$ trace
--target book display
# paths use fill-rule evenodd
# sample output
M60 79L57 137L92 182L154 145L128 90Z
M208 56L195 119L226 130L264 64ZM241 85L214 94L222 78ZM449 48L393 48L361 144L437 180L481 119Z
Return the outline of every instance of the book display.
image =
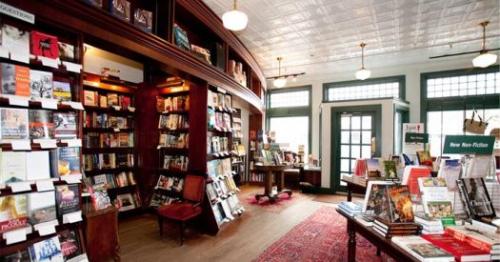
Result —
M232 139L232 152L233 156L232 159L232 163L233 177L237 184L241 184L246 179L247 175L247 154L245 146L242 142L243 135L242 130L241 109L236 108L232 115L232 124L233 128Z
M81 181L82 177L80 148L81 144L81 135L76 127L82 106L79 102L79 83L81 64L81 57L73 52L71 61L60 54L58 44L64 43L73 47L76 42L77 34L68 35L57 30L50 31L42 24L27 24L9 17L2 17L1 31L2 35L1 47L7 49L9 56L0 58L1 82L2 86L0 94L0 222L0 260L13 261L66 261L71 258L81 260L86 259L84 244L77 241L72 244L71 251L63 254L64 247L57 237L67 231L72 233L75 239L81 237L82 206ZM72 119L61 117L72 115Z
M87 73L85 73L83 84L83 102L85 109L83 116L83 169L87 177L87 182L94 187L104 187L112 202L116 204L121 212L140 209L142 207L135 177L137 171L136 167L137 155L134 151L135 145L135 119L134 94L137 88L135 85L115 79L110 79Z

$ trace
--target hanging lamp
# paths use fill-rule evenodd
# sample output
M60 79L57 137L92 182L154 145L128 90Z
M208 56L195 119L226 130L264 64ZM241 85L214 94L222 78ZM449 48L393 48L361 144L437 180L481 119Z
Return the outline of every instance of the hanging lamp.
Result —
M233 5L233 9L230 11L225 12L222 16L223 26L227 29L231 30L232 31L240 31L246 28L246 27L248 23L248 18L246 14L244 12L237 10L237 0L234 0Z
M489 23L489 21L487 21L480 23L480 27L481 25L483 30L482 43L482 47L479 55L472 60L473 66L476 67L485 68L496 63L497 59L497 55L496 54L488 53L487 49L486 48L486 27Z
M355 77L360 80L364 80L370 77L371 75L371 71L366 69L365 70L364 63L364 49L366 45L363 41L360 45L360 46L362 50L362 65L361 69L356 72Z
M282 57L277 57L278 63L278 76L274 79L273 83L274 87L280 88L285 86L287 83L287 81L286 77L282 76L281 75L281 65Z

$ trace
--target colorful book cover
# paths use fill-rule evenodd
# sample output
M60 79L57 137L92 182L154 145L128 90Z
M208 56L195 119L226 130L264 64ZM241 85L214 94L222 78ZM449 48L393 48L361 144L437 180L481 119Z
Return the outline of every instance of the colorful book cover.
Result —
M40 192L32 193L28 194L28 211L29 221L31 225L35 225L41 223L55 220L57 219L55 195L53 191L47 191L49 192L44 192L38 193Z
M18 58L19 57L24 57L29 58L30 48L30 36L28 31L25 31L13 26L7 24L3 24L2 29L2 46L9 50L12 58L12 53L16 54Z
M367 159L367 165L368 177L379 177L381 176L379 159L373 158L371 159Z
M189 51L191 48L189 41L189 39L187 33L180 27L176 24L174 24L173 31L174 37L174 41L177 46L185 50Z
M490 253L486 251L481 250L472 246L464 241L460 241L452 236L446 233L444 234L425 234L420 236L434 245L448 252L454 256L457 261L465 260L464 258L467 256L482 256L484 259L479 258L472 261L485 261L489 260Z
M430 177L431 175L431 170L427 167L425 167L411 166L410 169L409 174L406 181L403 180L403 185L407 185L409 190L410 194L412 200L417 202L421 200L420 191L418 181L419 178L424 177Z
M75 112L54 112L53 115L55 130L55 138L69 138L67 139L76 138L77 136L77 123L76 116Z
M72 97L71 86L69 82L55 81L53 81L53 98L58 100L61 101L71 101Z
M65 229L65 230L58 232L58 237L60 242L61 248L62 253L65 261L72 258L82 254L82 252L80 240L79 236L78 231L77 231L70 229Z
M97 92L88 90L84 90L84 105L89 106L97 106L97 99L98 95Z
M119 204L119 211L121 212L134 209L136 208L136 205L134 199L130 193L126 193L128 194L123 194L117 195L117 199Z
M107 94L108 105L111 106L118 106L119 104L118 94L110 93Z
M50 139L54 137L55 133L55 127L51 111L45 110L41 110L33 109L29 111L29 125L30 129L29 130L31 139Z
M127 96L121 96L121 105L123 109L128 109L131 105L131 98Z
M128 21L130 21L130 2L126 0L110 0L110 12L115 16L121 19Z
M61 249L61 245L57 236L38 242L32 245L29 249L30 256L32 261L47 262L63 262L64 260Z
M428 166L432 167L433 165L433 161L429 151L417 151L417 156L419 164L424 166Z
M451 255L430 243L422 243L418 244L409 244L408 247L412 252L414 252L421 257L425 259L439 258L442 257L450 257Z
M61 176L76 174L81 174L80 165L80 148L76 147L57 147L58 159L58 175Z
M368 181L367 189L364 202L363 208L363 212L371 215L375 215L383 217L387 217L388 213L390 210L388 204L388 200L386 191L387 191L388 186L393 184L393 182L387 181Z
M383 160L384 170L384 174L386 179L397 179L397 172L396 165L395 161L391 160L385 160L384 162Z
M1 127L0 138L4 140L19 139L29 139L29 122L28 111L27 109L7 108L0 108L1 120Z
M409 191L407 186L390 185L387 190L390 202L390 206L391 210L390 219L391 222L414 222L414 217L412 204Z
M30 95L30 71L29 67L22 66L11 64L5 63L1 63L1 93L7 95L13 95L29 97Z
M449 200L449 196L448 191L446 184L446 180L443 178L422 177L418 179L418 184L421 192L422 200L424 211L427 217L433 219L437 218L437 219L450 217L454 217L453 208L452 202Z
M143 9L139 9L139 8L135 10L134 15L134 25L138 26L138 27L147 32L151 32L152 31L152 27L153 13L150 11Z
M26 163L27 159L27 155L26 152L18 152L9 151L5 152L1 152L0 157L1 167L0 165L1 170L0 175L0 184L4 184L12 182L17 182L26 180L27 167Z
M17 195L12 195L0 197L0 233L1 233L18 228L23 227L27 224L28 219L27 210L27 198L25 194L21 194Z
M61 217L65 214L71 213L80 210L80 193L79 184L74 184L70 185L62 185L56 186L56 195L57 211L59 216Z
M31 53L36 56L41 56L53 59L59 58L58 38L54 36L36 31L31 31Z

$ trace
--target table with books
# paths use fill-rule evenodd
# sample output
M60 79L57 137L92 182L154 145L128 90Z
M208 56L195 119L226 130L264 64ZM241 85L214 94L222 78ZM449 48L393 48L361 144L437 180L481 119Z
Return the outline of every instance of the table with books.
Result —
M271 202L272 202L278 199L278 195L282 193L286 193L289 197L292 195L292 191L284 188L284 170L290 167L287 165L262 165L256 164L255 167L256 170L264 174L265 190L264 194L256 194L255 197L258 202L261 197L268 197ZM277 189L276 192L273 192L273 178L276 178L276 185Z
M345 183L346 183L347 191L347 201L352 201L352 193L354 193L365 194L366 190L367 183L367 179L363 177L359 176L345 176L340 180Z

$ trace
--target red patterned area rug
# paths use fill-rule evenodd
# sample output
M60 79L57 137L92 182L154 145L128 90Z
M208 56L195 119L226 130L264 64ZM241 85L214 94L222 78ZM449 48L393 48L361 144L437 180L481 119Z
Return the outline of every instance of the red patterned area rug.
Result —
M278 200L274 202L269 201L266 197L261 198L258 202L255 198L255 193L263 193L259 191L256 191L245 195L240 197L244 198L247 205L255 206L263 208L266 211L274 213L279 213L285 209L295 204L308 198L308 197L298 192L294 191L290 198L287 194L280 194Z
M302 262L347 261L347 246L348 238L346 230L346 219L336 212L335 207L328 207L324 206L319 209L312 215L289 231L287 234L267 248L255 261L260 262ZM356 261L364 262L373 261L382 261L381 258L376 256L376 248L360 235L357 236Z

